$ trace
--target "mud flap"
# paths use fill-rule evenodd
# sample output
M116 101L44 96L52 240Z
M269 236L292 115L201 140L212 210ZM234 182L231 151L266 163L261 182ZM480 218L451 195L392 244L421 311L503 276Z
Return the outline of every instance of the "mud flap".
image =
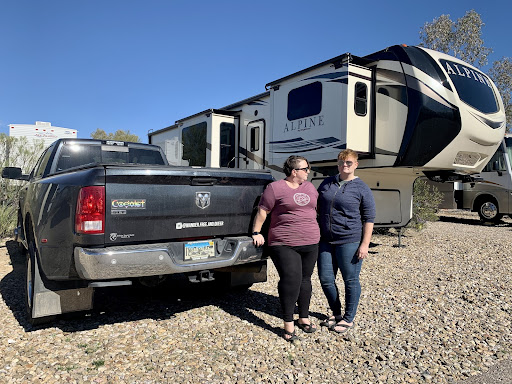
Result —
M32 318L38 318L70 312L86 310L92 309L93 305L93 296L94 288L90 287L83 288L63 289L50 289L46 287L39 272L38 262L34 262L34 290L32 310ZM49 284L54 283L49 281Z
M226 282L232 287L249 285L254 283L263 282L267 282L267 264L266 259L255 263L246 264L223 268L216 270L217 272L221 272L230 280Z

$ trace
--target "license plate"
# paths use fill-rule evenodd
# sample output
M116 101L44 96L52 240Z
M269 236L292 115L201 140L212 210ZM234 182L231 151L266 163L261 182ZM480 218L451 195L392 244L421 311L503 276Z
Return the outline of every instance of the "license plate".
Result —
M184 256L184 260L197 260L211 258L215 256L214 241L199 241L197 242L193 242L185 243Z

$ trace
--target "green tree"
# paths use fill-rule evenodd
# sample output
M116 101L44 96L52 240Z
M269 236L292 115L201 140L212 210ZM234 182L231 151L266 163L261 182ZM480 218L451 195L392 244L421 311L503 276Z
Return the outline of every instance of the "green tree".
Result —
M450 54L478 67L486 66L488 60L488 56L492 53L492 49L484 46L484 42L482 38L482 28L485 24L483 23L479 14L475 10L465 12L467 13L456 21L452 21L449 15L442 15L431 22L427 22L420 30L420 45L445 53ZM512 90L512 66L511 59L507 57L503 58L494 62L488 74L494 81L501 95L503 100L507 118L507 131L511 131L512 117L512 102L511 98Z
M450 15L442 15L438 18L434 19L431 23L426 22L420 31L421 45L444 53L450 54L473 65L481 67L487 64L488 55L493 52L491 48L485 47L482 37L482 28L485 24L483 23L479 14L475 10L467 11L463 17L454 22L450 19Z
M489 74L495 83L502 97L505 108L507 119L507 131L510 132L512 128L512 59L509 57L504 57L499 60L494 62L492 67L489 71Z
M107 133L103 130L98 128L91 134L91 138L99 140L111 140L131 142L141 142L138 136L134 134L131 134L129 130L126 131L122 130L118 130L114 133Z

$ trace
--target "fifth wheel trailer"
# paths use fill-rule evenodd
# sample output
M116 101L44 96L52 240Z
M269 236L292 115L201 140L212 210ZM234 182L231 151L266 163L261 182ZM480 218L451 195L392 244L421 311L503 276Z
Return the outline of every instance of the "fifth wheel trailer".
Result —
M337 172L337 155L342 149L350 148L358 152L360 159L357 173L372 189L377 205L376 225L383 227L404 227L412 218L412 196L414 179L424 175L435 181L472 181L471 175L481 172L504 138L506 121L503 103L495 86L489 77L474 67L454 57L421 47L397 45L362 57L347 53L268 83L265 92L219 109L209 109L176 121L174 125L148 133L148 142L162 147L171 164L252 169L270 169L276 178L282 177L282 163L291 154L303 155L310 161L312 168L312 182L319 184L322 179Z

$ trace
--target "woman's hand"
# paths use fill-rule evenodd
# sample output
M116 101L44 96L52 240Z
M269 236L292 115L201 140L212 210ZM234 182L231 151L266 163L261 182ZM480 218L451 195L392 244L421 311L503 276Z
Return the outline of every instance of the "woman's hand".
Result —
M265 242L264 236L262 234L258 234L256 235L252 235L253 243L256 246L263 246Z
M357 255L359 259L363 259L367 257L368 257L369 251L369 246L361 243L357 251Z
M373 230L374 224L375 223L370 222L367 222L363 223L363 235L362 240L359 247L357 251L357 255L359 259L363 259L367 257L369 253L369 246Z

